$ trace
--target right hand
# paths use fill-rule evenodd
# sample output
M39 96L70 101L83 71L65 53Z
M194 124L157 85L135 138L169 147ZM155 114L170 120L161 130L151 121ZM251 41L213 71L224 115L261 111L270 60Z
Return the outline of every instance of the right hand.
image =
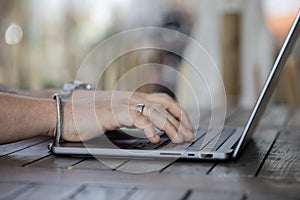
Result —
M123 91L92 91L74 90L71 100L64 102L63 109L64 113L63 132L62 139L70 141L84 141L100 135L109 130L115 130L124 126L129 127L135 126L137 128L144 131L147 138L153 143L158 143L160 139L155 130L156 127L164 131L174 143L180 143L186 141L191 141L193 138L193 128L186 113L172 98L165 94L159 93L148 94L137 92L132 93ZM134 108L139 103L145 104L143 113L141 113Z

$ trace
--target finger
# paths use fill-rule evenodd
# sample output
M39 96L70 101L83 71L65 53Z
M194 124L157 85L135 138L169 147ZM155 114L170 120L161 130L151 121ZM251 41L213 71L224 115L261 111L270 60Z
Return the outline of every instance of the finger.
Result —
M187 127L190 131L194 131L193 125L192 124L187 113L181 108L180 108L178 104L174 102L173 104L169 104L169 105L170 106L165 108L173 115L181 121L185 127Z
M106 124L106 129L110 130L114 130L121 127L125 126L129 127L134 126L139 129L143 131L150 142L154 143L158 143L160 141L160 137L158 136L156 132L153 124L144 116L138 111L134 109L127 106L119 106L118 109L113 109L109 112L112 114L112 120L108 120Z
M178 130L179 130L179 132L183 137L185 141L192 141L194 138L194 133L192 131L181 125Z
M192 132L181 123L172 115L161 105L156 104L156 105L151 106L151 108L156 110L158 112L164 115L167 119L176 129L178 133L182 135L185 141L189 141L193 140L193 132Z
M174 123L179 133L183 136L185 141L189 141L193 140L194 136L193 131L189 128L191 127L187 127L183 122L181 123L175 118L167 111L166 110L168 118L168 119L173 125Z
M130 99L130 103L133 105L142 102L149 106L155 102L157 103L153 105L153 108L158 108L157 111L165 116L176 129L177 134L181 134L186 141L190 141L192 140L194 136L193 132L193 128L187 115L171 97L165 94L147 94L135 92L136 93L133 93ZM171 139L173 134L169 136ZM166 111L167 108L170 112ZM153 118L149 120L153 121ZM163 106L160 105L162 102ZM163 119L160 120L164 121ZM176 120L179 119L180 121ZM158 105L160 106L155 106ZM169 106L172 105L174 106ZM149 118L149 113L148 116Z
M164 112L160 112L156 109L146 106L144 108L143 114L149 119L150 119L153 124L157 127L165 132L172 141L172 142L176 143L180 143L184 141L184 140L182 136L178 131L174 125L170 122Z
M135 110L132 110L130 111L133 122L133 125L141 130L143 130L145 134L149 141L153 143L157 143L160 141L160 137L159 136L156 132L155 128L151 121L144 116L139 111Z
M153 94L149 95L149 100L156 102L163 105L168 111L182 122L189 130L193 131L193 126L186 112L179 106L177 102L176 102L169 96L166 94L160 93L158 94Z

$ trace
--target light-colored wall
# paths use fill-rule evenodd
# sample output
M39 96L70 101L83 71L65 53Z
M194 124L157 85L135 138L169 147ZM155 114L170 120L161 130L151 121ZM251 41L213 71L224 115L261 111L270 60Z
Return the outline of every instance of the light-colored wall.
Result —
M193 32L192 37L207 50L220 73L224 70L221 61L222 58L220 37L222 33L221 26L221 16L227 13L239 13L241 17L240 59L240 77L237 77L240 81L241 86L239 102L240 106L248 107L252 106L256 99L260 89L265 80L273 61L273 47L271 35L264 21L263 11L259 0L229 1L225 0L221 1L213 0L203 0L198 2L200 9L196 26ZM192 49L192 45L187 47L185 54L194 57L205 56L199 59L203 61L194 66L201 72L205 74L205 79L209 85L209 92L206 84L199 84L199 78L192 72L191 67L185 67L182 72L191 76L191 84L194 88L201 107L210 107L212 104L222 106L225 100L223 91L224 89L223 82L219 80L219 76L218 71L211 69L215 66L207 57L207 55L200 55ZM191 105L191 94L188 94L188 90L178 83L178 92L182 99L185 106ZM206 95L210 95L209 99Z

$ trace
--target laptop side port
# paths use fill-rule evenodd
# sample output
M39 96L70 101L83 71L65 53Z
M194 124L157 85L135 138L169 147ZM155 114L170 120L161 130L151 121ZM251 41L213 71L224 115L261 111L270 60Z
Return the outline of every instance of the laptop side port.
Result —
M213 156L213 154L206 154L202 153L201 156L203 158L212 158Z
M187 155L190 157L194 157L196 155L193 153L188 153Z
M180 153L165 152L161 152L160 155L171 156L179 156L182 154Z

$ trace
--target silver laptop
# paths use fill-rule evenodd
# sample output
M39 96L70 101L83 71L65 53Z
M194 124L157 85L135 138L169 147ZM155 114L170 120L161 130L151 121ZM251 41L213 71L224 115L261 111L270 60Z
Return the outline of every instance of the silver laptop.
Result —
M53 154L60 155L83 156L96 156L114 158L112 157L133 158L168 158L175 159L179 158L205 160L226 160L235 159L250 140L256 128L273 93L281 73L299 35L300 29L299 21L300 11L299 11L274 64L259 96L251 114L244 128L219 128L207 130L200 128L195 131L195 138L192 142L179 144L173 144L163 131L158 131L161 137L160 143L156 144L152 144L145 138L137 137L142 134L140 130L125 128L108 132L96 138L82 143L66 142L61 141L58 135L49 146Z

